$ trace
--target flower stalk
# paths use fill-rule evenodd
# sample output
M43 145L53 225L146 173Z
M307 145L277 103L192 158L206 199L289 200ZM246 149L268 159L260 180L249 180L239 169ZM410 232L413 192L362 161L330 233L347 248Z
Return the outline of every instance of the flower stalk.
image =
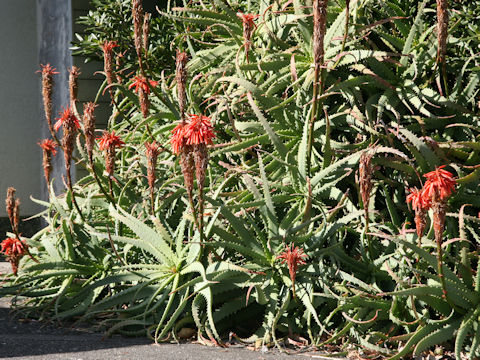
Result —
M447 81L446 68L446 54L447 48L448 26L449 21L448 6L448 0L436 0L437 5L436 9L437 15L437 39L438 43L437 50L437 57L436 61L441 67L441 75L443 80L444 90L447 97L448 95Z
M155 212L154 201L154 196L156 176L155 172L157 163L158 156L160 153L160 145L155 141L149 142L144 143L146 149L147 165L147 178L150 192L151 212L153 216Z
M186 91L187 71L186 67L188 58L187 53L177 50L176 55L176 72L175 77L177 85L177 90L179 106L180 114L182 123L185 123L186 98Z
M38 144L42 149L43 157L42 166L43 164L44 175L48 188L50 181L50 177L53 166L51 165L52 156L55 156L57 152L56 148L56 144L53 140L49 139L44 139L43 141L38 143Z
M48 125L49 130L53 138L58 145L60 145L60 143L56 136L53 126L52 121L52 111L53 105L52 101L54 81L53 78L54 75L59 74L54 67L47 63L46 65L41 64L41 70L37 71L37 73L41 73L42 79L42 96L44 108L45 117Z
M64 109L54 127L55 131L58 131L61 126L63 131L62 142L62 148L63 148L65 164L67 180L67 186L72 195L72 202L80 216L83 221L85 220L76 200L76 197L73 188L73 184L71 176L71 165L72 157L74 146L75 139L77 131L80 127L79 122L74 112L71 107L66 107L68 108Z
M96 139L99 140L99 149L105 153L105 166L108 176L110 195L113 200L113 186L112 182L115 166L116 152L116 148L121 148L125 143L116 135L113 130L110 134L108 131L104 131L103 136Z
M302 249L298 247L294 247L293 242L290 246L286 246L284 250L276 259L281 259L281 264L287 264L292 285L292 290L293 298L296 298L295 287L295 283L296 277L298 270L298 266L305 265L307 256Z
M253 33L256 27L255 21L253 21L259 17L259 15L257 14L245 14L241 12L238 12L237 15L242 21L243 27L243 34L244 42L245 56L248 63L249 61L249 52L252 44L251 39Z
M69 71L69 87L70 101L70 105L75 111L76 109L76 104L78 100L78 78L81 73L80 72L78 67L74 66L72 66L72 67Z
M313 45L314 67L313 94L312 107L309 122L307 145L307 158L306 160L307 176L311 176L311 160L313 145L313 139L314 125L318 117L319 109L323 106L319 104L319 97L323 92L323 74L322 67L324 60L324 39L326 31L327 9L328 0L313 0Z
M144 44L142 39L144 30L144 13L141 0L132 0L132 14L134 29L134 42L140 68L143 74L142 50Z
M203 242L203 233L204 189L205 176L208 165L208 152L207 145L213 144L212 139L215 137L209 116L189 114L188 121L185 125L182 121L172 132L172 136L171 141L173 152L180 155L180 163L184 180L185 186L196 222L196 224L200 232L201 239ZM197 219L195 206L193 200L194 170L197 182L198 194L198 219Z

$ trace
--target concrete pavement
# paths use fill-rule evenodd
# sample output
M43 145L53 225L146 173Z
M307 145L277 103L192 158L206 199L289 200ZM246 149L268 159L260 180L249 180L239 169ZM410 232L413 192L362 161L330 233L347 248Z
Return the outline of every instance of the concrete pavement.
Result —
M13 318L9 312L9 299L0 298L0 358L20 359L51 360L63 359L74 360L94 360L105 359L146 360L151 359L164 360L235 360L239 359L252 360L263 360L286 359L290 360L315 358L320 359L325 358L313 353L309 354L286 355L274 350L264 353L247 350L243 346L224 348L216 348L190 343L153 345L151 341L145 338L128 338L117 336L103 340L101 334L84 331L61 328L33 321ZM0 284L3 276L9 269L9 263L0 263Z

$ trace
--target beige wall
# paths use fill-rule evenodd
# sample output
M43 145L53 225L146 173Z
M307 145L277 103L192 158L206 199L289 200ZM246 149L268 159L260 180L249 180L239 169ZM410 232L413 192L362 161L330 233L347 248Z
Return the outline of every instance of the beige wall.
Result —
M36 5L35 0L1 0L0 5L0 217L6 215L3 201L7 187L14 186L17 190L17 194L22 202L21 211L22 215L32 215L41 209L29 200L30 195L40 199L41 193L41 153L36 143L40 140L40 133L42 117L40 113L39 101L39 75L34 73L38 68L37 46Z

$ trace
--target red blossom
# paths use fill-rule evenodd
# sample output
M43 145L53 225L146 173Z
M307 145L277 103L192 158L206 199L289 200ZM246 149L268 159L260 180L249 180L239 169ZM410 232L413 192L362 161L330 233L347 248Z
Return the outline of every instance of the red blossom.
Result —
M48 75L50 76L55 74L59 74L60 73L56 71L56 68L55 68L48 63L46 65L40 64L41 70L38 70L37 73L42 73L42 75Z
M424 210L428 210L431 206L431 200L425 193L423 189L420 190L415 187L416 188L409 189L410 193L406 199L408 204L409 203L411 202L413 210L418 211Z
M241 18L244 24L246 24L250 26L255 26L254 19L256 19L261 15L255 14L245 14L241 12L237 12L237 17Z
M106 41L102 44L102 48L104 52L109 52L109 53L114 49L112 48L118 47L118 43L117 45L116 41Z
M213 131L213 126L211 125L210 118L206 116L200 115L189 114L188 116L190 120L188 124L185 127L184 132L184 136L186 140L186 145L196 145L203 144L207 145L212 144L212 139L216 137Z
M282 259L280 264L287 264L289 271L289 273L292 283L293 296L295 297L295 280L299 264L300 265L305 265L306 263L304 259L308 257L307 256L302 249L298 247L294 247L293 243L289 246L287 245L284 250L276 259Z
M50 153L55 156L57 152L56 147L56 143L51 139L45 139L38 143L38 144L42 149L49 153Z
M147 94L151 93L150 92L150 88L151 87L155 87L158 85L158 81L148 80L147 82L147 79L143 77L139 76L135 76L133 79L133 83L129 86L129 89L135 88L134 91L138 93L139 89L141 89ZM149 83L150 85L150 87L149 88Z
M113 130L110 134L108 131L104 131L103 136L96 139L99 140L99 148L102 152L111 148L121 147L126 143L121 140L119 136L115 135L115 133Z
M182 148L185 144L185 140L184 135L186 126L184 123L180 123L170 132L172 132L172 136L170 140L173 152L176 154L179 154Z
M455 189L457 182L452 173L442 169L446 166L443 165L428 173L423 176L428 179L427 180L424 186L423 192L426 197L433 201L437 200L443 201L447 199Z
M0 252L3 252L6 256L11 257L15 257L22 256L26 253L27 245L26 246L25 240L21 241L16 238L7 238L1 242L1 248Z
M80 127L80 124L71 107L67 107L66 109L64 108L63 112L60 112L61 116L57 119L57 121L54 126L55 131L58 131L59 129L63 124L72 125L77 129L81 128Z

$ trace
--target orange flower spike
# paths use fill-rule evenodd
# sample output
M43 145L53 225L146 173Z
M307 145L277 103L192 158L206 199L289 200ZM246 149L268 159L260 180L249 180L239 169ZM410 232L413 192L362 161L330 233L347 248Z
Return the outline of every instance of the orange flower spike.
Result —
M215 136L211 122L209 117L201 115L188 114L190 121L186 126L184 132L184 136L186 140L186 145L197 145L202 144L209 145L213 143L212 140Z
M446 166L443 165L428 173L423 176L428 179L424 186L424 193L426 197L433 201L434 199L442 201L446 200L452 193L455 189L457 182L452 173L442 169Z
M66 109L64 108L63 112L59 113L62 115L57 119L57 121L54 126L55 131L59 130L61 126L65 124L70 126L71 125L77 129L81 128L80 127L80 124L71 107L67 107Z
M284 250L276 259L281 259L281 264L287 264L289 270L289 274L292 282L293 297L295 297L295 280L299 265L305 265L306 263L305 259L307 256L302 249L298 247L294 247L293 243L289 246L287 245Z
M99 141L99 148L102 152L111 148L121 148L126 143L121 140L119 136L115 135L115 133L113 130L110 134L108 131L104 131L103 136L96 139Z

